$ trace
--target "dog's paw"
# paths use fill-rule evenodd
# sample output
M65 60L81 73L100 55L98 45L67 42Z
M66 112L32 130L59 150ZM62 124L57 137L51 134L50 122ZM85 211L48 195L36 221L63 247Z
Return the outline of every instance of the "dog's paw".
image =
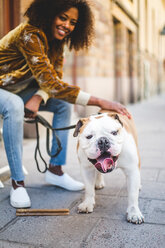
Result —
M144 222L144 217L139 209L140 208L136 208L133 206L127 209L127 221L132 223L135 224L140 224Z
M80 205L79 203L78 209L78 213L92 213L94 208L95 203L93 202L95 201L84 200L86 201L83 201Z
M100 181L96 181L95 188L97 190L104 188L105 186L104 180Z

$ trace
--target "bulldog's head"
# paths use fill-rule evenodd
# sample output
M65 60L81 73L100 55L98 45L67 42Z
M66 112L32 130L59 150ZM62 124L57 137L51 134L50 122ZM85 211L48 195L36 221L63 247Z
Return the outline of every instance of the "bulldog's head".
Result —
M95 166L97 170L103 173L111 172L115 168L117 164L117 160L121 151L122 147L123 139L123 125L120 120L117 114L111 116L106 113L98 115L92 116L90 118L86 118L79 120L75 129L74 136L75 137L79 135L79 145L84 152L90 162Z

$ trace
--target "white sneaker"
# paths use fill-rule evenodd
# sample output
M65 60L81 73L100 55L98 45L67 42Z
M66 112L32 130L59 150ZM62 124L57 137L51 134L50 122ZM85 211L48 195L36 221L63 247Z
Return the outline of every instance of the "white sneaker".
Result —
M19 187L15 189L12 186L10 193L10 204L15 208L26 208L31 207L31 202L27 192L25 188L23 187Z
M56 175L47 170L45 174L45 181L48 183L52 184L56 186L58 186L71 191L79 191L84 189L84 184L75 180L69 176L69 175L65 173L61 176Z

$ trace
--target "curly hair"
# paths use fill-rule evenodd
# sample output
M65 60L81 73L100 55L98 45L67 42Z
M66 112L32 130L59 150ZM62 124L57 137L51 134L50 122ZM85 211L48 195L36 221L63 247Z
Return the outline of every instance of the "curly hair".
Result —
M77 8L79 13L78 21L72 33L64 40L58 43L62 44L66 43L71 51L73 49L77 51L81 49L88 49L91 44L94 32L94 25L93 16L90 5L88 0L34 0L26 11L24 15L29 18L29 23L43 30L47 37L48 40L51 44L52 35L51 30L54 18L57 16L73 7Z

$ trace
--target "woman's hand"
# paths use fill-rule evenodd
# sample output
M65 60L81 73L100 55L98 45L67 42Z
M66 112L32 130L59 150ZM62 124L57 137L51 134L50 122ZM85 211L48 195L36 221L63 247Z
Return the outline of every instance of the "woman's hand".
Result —
M126 107L121 104L118 102L113 102L99 98L91 96L89 100L88 105L91 105L100 107L102 109L106 110L110 110L115 111L121 114L126 115L130 120L131 118L131 114L127 111Z
M38 95L33 95L25 105L25 109L26 108L29 110L33 112L34 113L26 112L25 113L25 117L30 118L35 118L35 116L36 116L39 109L40 105L42 101L42 97Z

